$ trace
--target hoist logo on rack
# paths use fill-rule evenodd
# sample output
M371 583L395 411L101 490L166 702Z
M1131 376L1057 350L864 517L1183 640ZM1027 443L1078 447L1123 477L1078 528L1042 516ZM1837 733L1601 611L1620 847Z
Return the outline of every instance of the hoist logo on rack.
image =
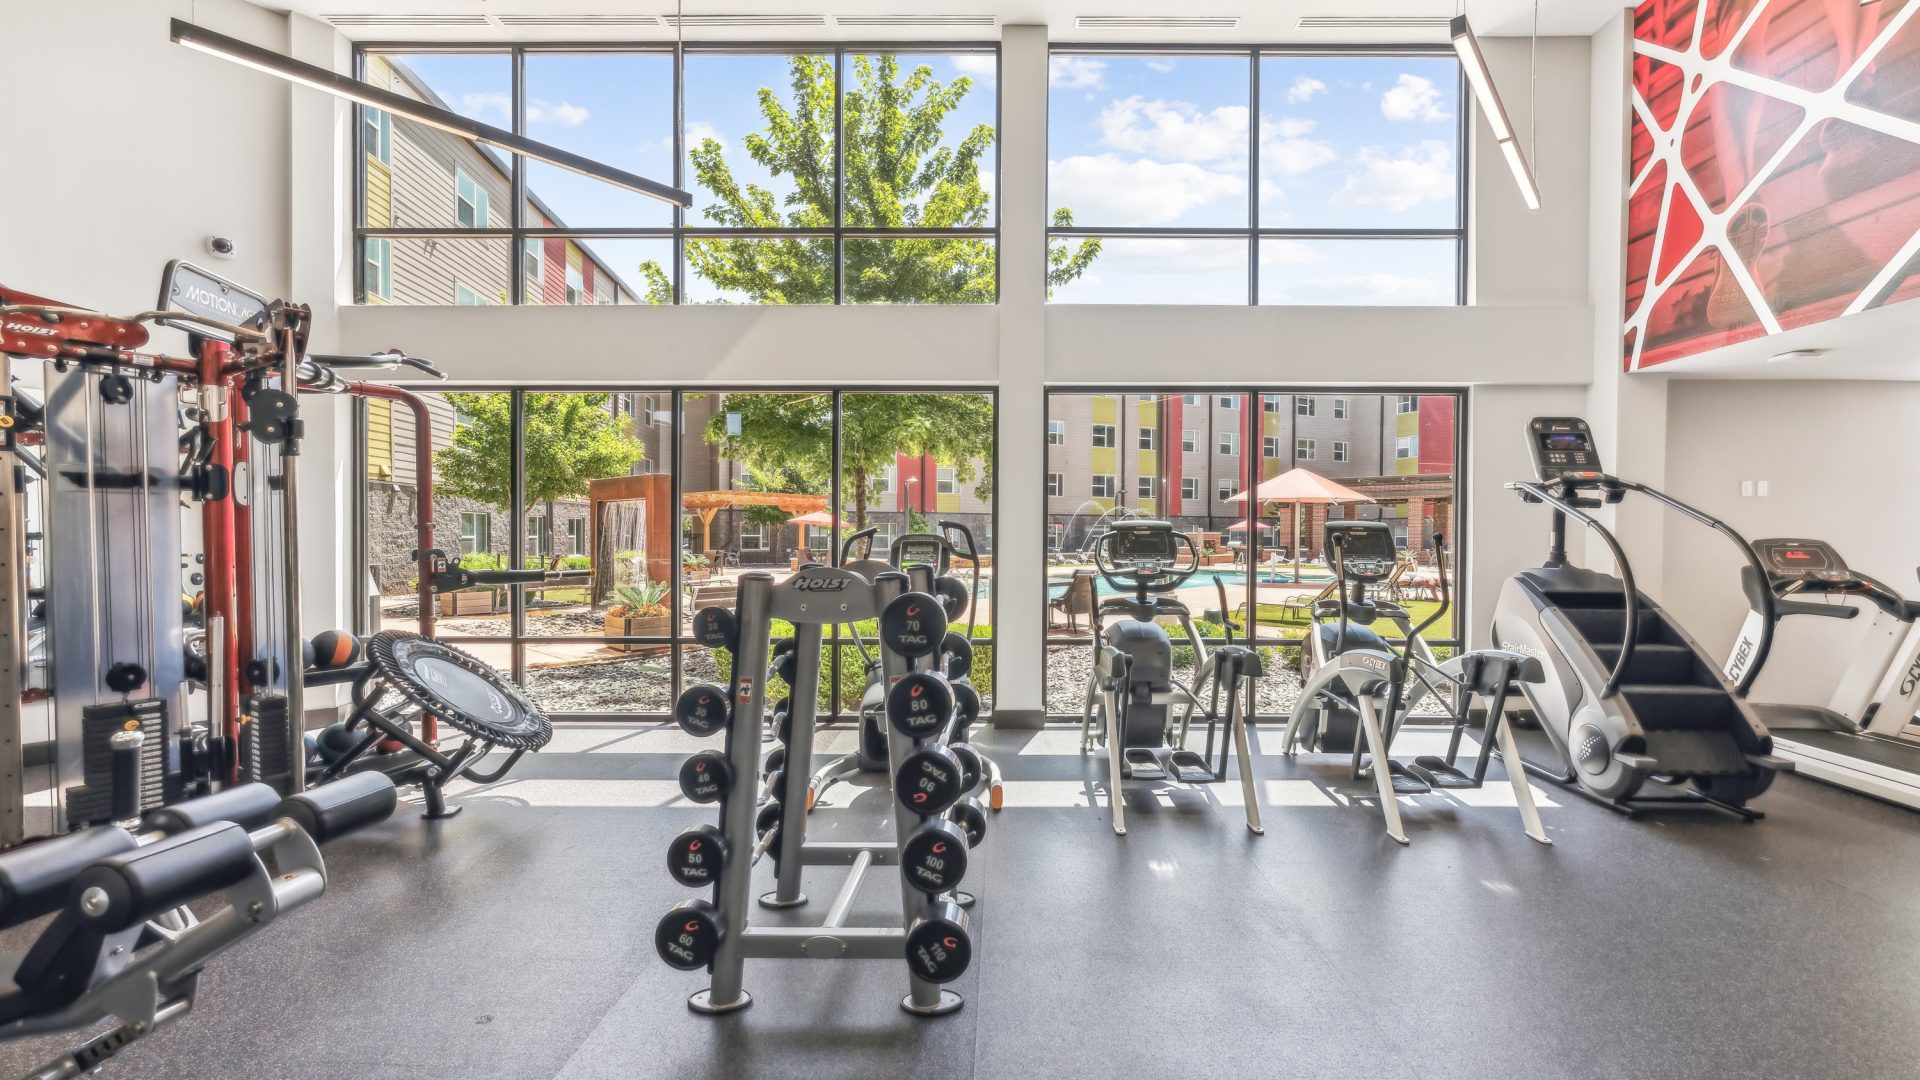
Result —
M4 323L4 329L9 332L46 337L55 336L56 332L53 328L34 324L13 321L9 320Z
M846 577L819 577L799 576L793 579L793 586L796 591L814 593L839 592L846 590L851 579Z

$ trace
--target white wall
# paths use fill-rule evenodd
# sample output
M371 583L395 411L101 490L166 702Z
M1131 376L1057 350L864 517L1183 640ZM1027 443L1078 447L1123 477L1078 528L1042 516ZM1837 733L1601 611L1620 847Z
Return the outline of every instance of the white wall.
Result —
M1472 623L1483 623L1500 578L1536 558L1544 522L1499 486L1527 467L1519 426L1531 415L1579 410L1592 371L1594 312L1588 273L1589 44L1583 39L1542 41L1538 88L1541 212L1526 212L1482 121L1475 120L1471 164L1472 291L1479 305L1467 309L1048 307L1041 300L1046 133L1044 108L1001 110L1002 303L992 308L333 308L346 293L351 182L345 153L350 111L324 97L168 44L165 19L197 12L194 4L104 0L89 5L43 6L9 22L15 40L92 40L103 47L24 55L0 72L12 100L36 99L51 85L75 100L66 115L133 136L140 181L48 171L0 173L7 206L31 208L0 253L0 280L81 303L125 308L149 303L166 258L197 256L206 233L234 236L242 257L215 268L272 295L290 294L316 307L315 349L353 351L399 347L432 358L462 382L721 384L932 382L997 386L1001 392L1000 457L1011 465L1038 455L1044 386L1103 383L1355 384L1472 387L1469 505ZM330 551L333 564L306 566L308 625L341 623L356 583L344 581L344 545L327 546L324 524L339 521L350 476L344 409L325 401L311 407L304 547L310 564ZM1040 565L1002 559L1002 603L1033 606L1034 619L1001 619L1000 707L1016 711L1040 706ZM228 0L201 0L196 18L213 28L346 71L351 49L328 27ZM1045 101L1047 28L1004 27L1002 93L1010 105ZM1043 549L1038 476L1009 467L999 482L1002 551ZM163 99L217 110L219 128L265 136L238 149L138 133ZM1524 129L1532 109L1525 41L1491 40L1486 49L1516 122Z

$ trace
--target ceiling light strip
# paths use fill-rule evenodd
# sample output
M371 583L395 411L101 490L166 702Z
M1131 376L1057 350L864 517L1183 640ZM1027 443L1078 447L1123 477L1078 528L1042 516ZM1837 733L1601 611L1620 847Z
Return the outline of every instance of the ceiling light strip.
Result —
M1458 55L1481 110L1489 124L1528 209L1537 211L1541 205L1539 189L1531 168L1517 141L1509 118L1495 86L1476 37L1465 15L1452 18L1449 29L1452 45Z

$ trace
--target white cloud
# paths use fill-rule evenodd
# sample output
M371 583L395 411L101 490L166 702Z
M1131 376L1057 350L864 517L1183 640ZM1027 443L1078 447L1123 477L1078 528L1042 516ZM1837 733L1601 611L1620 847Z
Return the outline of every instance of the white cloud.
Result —
M1381 95L1380 106L1382 114L1390 120L1399 121L1421 120L1435 122L1447 119L1448 115L1441 107L1443 94L1439 87L1429 78L1404 73L1399 75L1396 84Z
M1050 59L1049 72L1049 85L1054 88L1071 89L1096 89L1104 86L1104 71L1107 65L1102 61L1088 57L1072 56L1055 56Z
M470 92L462 95L460 112L470 115L486 113L490 111L497 112L504 122L509 116L511 108L511 97L505 92Z
M685 145L690 149L699 145L705 140L711 138L719 143L723 151L729 148L729 143L710 122L695 120L684 123L684 135Z
M1328 278L1316 278L1310 281L1276 288L1263 287L1264 301L1299 304L1393 306L1449 305L1455 301L1455 285L1450 276L1433 276L1425 277L1387 272Z
M962 53L952 57L953 66L962 74L984 83L992 84L997 76L997 60L992 54Z
M1293 138L1309 134L1317 128L1317 122L1311 119L1284 116L1276 123L1266 123L1267 131L1263 131L1263 135L1271 132L1287 138Z
M529 101L527 108L527 119L529 123L549 123L565 127L573 127L584 123L589 117L589 110L566 102L554 104L539 100Z
M1180 161L1213 161L1244 156L1247 150L1249 114L1244 106L1221 106L1205 112L1189 102L1148 100L1136 95L1108 103L1097 120L1103 145L1161 159Z
M1302 75L1296 77L1286 94L1287 102L1296 104L1305 103L1318 94L1324 94L1328 92L1327 84L1321 80L1310 76Z
M1174 61L1162 59L1148 59L1145 64L1149 69L1157 73L1165 74L1173 72L1177 66Z
M1259 248L1259 262L1262 267L1294 267L1307 266L1324 261L1326 257L1322 251L1306 241L1285 239L1262 239Z
M1261 134L1261 160L1263 175L1273 172L1291 176L1303 174L1337 159L1337 152L1326 142L1303 138L1317 128L1314 120L1283 116L1278 122L1263 120Z
M1343 187L1329 198L1335 206L1379 207L1397 214L1425 202L1453 198L1456 179L1451 147L1444 141L1424 140L1415 146L1403 148L1397 156L1391 156L1376 148L1362 148L1354 158L1361 171L1349 175Z
M1143 226L1160 225L1175 221L1190 211L1222 198L1245 198L1245 179L1241 172L1219 173L1191 163L1166 163L1149 160L1127 161L1111 153L1094 156L1073 156L1047 165L1052 205L1071 209L1077 223L1121 224Z

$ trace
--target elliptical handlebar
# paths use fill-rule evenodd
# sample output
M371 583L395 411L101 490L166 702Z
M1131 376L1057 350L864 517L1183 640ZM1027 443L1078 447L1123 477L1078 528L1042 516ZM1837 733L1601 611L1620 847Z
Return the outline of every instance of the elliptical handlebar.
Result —
M1171 551L1165 565L1144 559L1124 568L1110 560L1115 539L1129 526L1137 529L1140 522L1134 521L1110 530L1095 541L1092 552L1096 568L1115 588L1131 588L1140 593L1166 593L1178 589L1200 569L1199 552L1192 539L1164 522L1153 523L1167 532L1171 538ZM1178 551L1183 547L1187 550L1186 559L1180 562Z
M1437 530L1431 535L1436 554L1436 573L1440 599L1439 607L1410 631L1409 638L1423 636L1427 628L1439 620L1450 608L1450 584L1447 576L1446 565L1448 553L1443 533Z
M867 545L862 557L863 559L871 554L871 542L878 532L877 527L867 527L843 538L836 563L836 567L843 567L856 560L852 558L855 545L865 541Z
M1764 576L1768 571L1749 541L1725 522L1647 485L1635 482L1615 480L1623 489L1639 492L1724 535L1737 546L1752 570ZM1762 621L1761 635L1748 666L1735 685L1735 693L1745 696L1770 652L1776 620L1776 599L1770 587L1761 591Z

